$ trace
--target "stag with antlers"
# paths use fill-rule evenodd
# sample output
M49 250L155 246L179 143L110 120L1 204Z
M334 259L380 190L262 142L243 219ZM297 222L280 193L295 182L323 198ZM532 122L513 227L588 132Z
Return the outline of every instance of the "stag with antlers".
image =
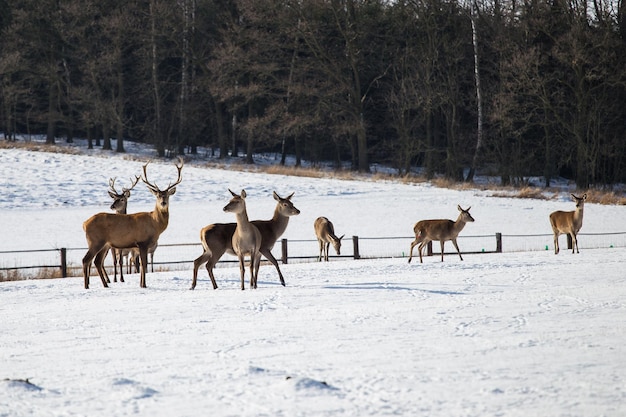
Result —
M127 214L127 204L132 190L140 180L140 176L135 176L134 180L131 179L131 185L129 188L123 187L121 193L116 190L115 185L116 178L109 178L109 187L108 194L113 199L113 203L111 204L110 209L115 211L118 214ZM127 258L130 252L130 249L112 249L113 262L114 268L114 282L117 282L117 268L119 263L120 273L120 282L124 282L123 269L124 258ZM111 282L105 270L105 275L107 283Z
M148 181L147 172L147 162L143 167L143 173L141 179L156 198L155 209L151 212L142 212L131 214L98 213L84 222L83 227L85 231L88 245L88 250L83 259L84 288L89 289L89 278L91 264L93 260L104 287L108 287L105 277L103 265L104 258L109 248L118 249L131 248L135 247L139 249L140 255L141 270L140 287L146 288L147 253L149 248L156 244L161 233L167 228L169 220L169 197L175 193L176 187L182 180L183 159L179 157L179 162L176 166L178 172L178 176L176 181L163 190L159 189L157 185Z

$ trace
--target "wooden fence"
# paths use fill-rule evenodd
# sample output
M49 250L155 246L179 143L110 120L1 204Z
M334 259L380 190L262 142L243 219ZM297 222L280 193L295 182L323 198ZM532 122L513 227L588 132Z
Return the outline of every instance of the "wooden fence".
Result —
M82 275L82 258L88 248L60 248L16 251L0 251L0 281L10 279L10 275L18 275L23 278L29 278L29 273L50 276L64 277ZM477 254L547 250L553 250L553 234L523 235L504 235L496 232L494 235L469 236L459 236L458 241L462 254ZM408 252L412 237L364 237L352 236L351 245L344 241L341 256L331 255L333 259L345 258L356 259L389 258L408 257ZM156 270L187 269L193 268L193 260L203 253L201 243L184 243L182 244L160 244L156 252L154 266ZM319 250L317 240L291 240L283 239L274 246L274 255L284 264L291 262L308 262L317 260ZM620 247L626 247L626 232L590 234L579 234L579 247L583 249ZM426 249L426 256L440 255L439 246L430 242ZM237 262L235 257L226 255L219 261L218 266ZM447 243L446 254L456 254L451 243ZM567 248L571 250L572 244L571 239L567 235ZM112 263L107 260L107 271ZM414 255L418 255L416 247Z

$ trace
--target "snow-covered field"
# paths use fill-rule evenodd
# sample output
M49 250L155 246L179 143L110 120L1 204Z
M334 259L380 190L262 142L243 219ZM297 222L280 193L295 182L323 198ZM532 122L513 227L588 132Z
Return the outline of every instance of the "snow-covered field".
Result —
M437 256L408 264L405 257L280 265L288 285L282 288L272 265L261 267L258 290L239 290L239 268L235 265L215 269L219 290L212 289L205 269L201 270L197 289L190 292L192 270L148 273L147 289L139 288L137 275L128 276L126 283L103 288L95 275L90 290L83 290L82 278L34 280L0 283L0 416L384 416L626 416L626 275L623 270L625 245L588 244L594 236L580 237L581 254L571 255L561 236L561 253L554 256L551 236L540 236L532 250L512 252L498 254L447 255L443 264ZM574 209L566 192L559 200L542 201L492 197L489 191L439 189L428 184L299 178L203 168L199 161L188 161L183 171L183 180L170 200L170 223L159 243L197 242L200 228L212 222L234 221L234 216L221 210L229 198L228 188L247 191L250 218L270 218L275 204L270 193L290 194L301 215L292 218L284 236L291 240L313 239L313 220L323 214L332 220L339 236L407 236L404 249L408 252L413 223L426 218L457 218L457 205L470 206L475 222L468 224L460 235L549 235L549 212ZM106 192L109 176L123 181L140 172L142 162L118 156L52 154L0 149L0 216L2 227L0 251L86 246L82 222L97 211L109 211L110 199ZM623 207L586 204L583 233L626 232ZM172 162L154 160L147 170L160 187L176 178ZM155 198L139 183L129 201L129 212L152 209ZM317 255L317 243L311 242L310 255ZM459 239L462 252L471 243ZM189 257L201 255L195 247Z

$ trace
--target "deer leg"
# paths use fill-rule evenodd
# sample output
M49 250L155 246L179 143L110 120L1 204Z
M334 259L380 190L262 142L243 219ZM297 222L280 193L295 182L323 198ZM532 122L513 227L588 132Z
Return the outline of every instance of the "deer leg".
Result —
M106 275L106 279L107 283L111 283L110 279L109 279L108 275ZM115 254L113 251L112 256L113 254L113 260L115 264ZM108 254L108 251L107 252Z
M150 260L151 268L151 272L154 272L154 265L153 260L154 256L154 252L150 254Z
M424 245L425 246L431 241L429 240L425 240L423 241L422 241L418 248L419 255L420 259L420 263L423 263L423 259L422 257Z
M456 239L453 239L452 242L456 249L458 254L459 254L459 256L461 260L462 262L463 260L463 259L461 255L461 253L458 246L457 241Z
M408 261L408 263L410 263L412 259L414 247L420 243L419 239L417 238L411 243L410 248L410 255ZM421 259L421 256L420 257Z
M210 256L206 251L202 255L194 260L193 280L192 281L191 290L195 289L197 281L197 276L199 267L207 261Z
M256 256L255 269L254 286L255 290L257 287L258 278L259 268L260 270L261 255L259 251L257 258Z
M245 288L244 278L245 272L245 263L244 256L245 255L242 254L238 255L240 268L241 286L241 290L244 290Z
M209 265L207 262L207 270L212 283L213 287L214 290L218 288L218 286L217 286L212 267L209 267Z
M319 262L321 262L322 258L323 251L323 247L324 243L322 241L318 239L319 252L318 261Z
M93 259L94 255L91 250L88 250L82 261L83 265L84 283L84 287L85 289L89 289L89 283L90 271L91 263Z
M554 235L554 240L555 254L558 254L560 249L559 246L558 238L559 234L555 232Z
M440 242L441 254L441 262L443 262L444 258L444 248L445 240L441 240Z
M108 248L99 251L95 256L94 262L97 270L102 282L104 287L108 287L107 283L108 277L105 270L104 265L104 260L108 252Z
M329 260L329 254L330 242L327 242L325 245L325 261L328 262Z
M141 246L139 248L140 256L139 254L141 266L140 268L141 272L140 277L140 287L143 288L147 288L146 279L146 273L148 260L147 251L147 247Z
M111 250L113 258L114 274L114 282L117 282L117 270L119 259L120 254L119 250L115 249L113 249Z
M250 288L252 289L256 288L255 285L255 275L256 257L254 256L254 252L250 252Z
M579 253L578 249L577 240L576 234L573 232L571 233L570 233L572 240L572 252L573 254L575 249L576 253Z
M420 263L423 264L424 262L422 258L422 250L424 247L428 242L421 241L423 242L417 247L417 251L420 257Z
M124 281L123 272L123 264L124 264L123 260L124 256L122 250L118 250L119 258L120 277L120 282L126 282Z
M261 248L260 253L268 259L275 267L279 275L280 282L282 286L285 286L285 283L284 278L281 272L277 261L269 249L262 249Z

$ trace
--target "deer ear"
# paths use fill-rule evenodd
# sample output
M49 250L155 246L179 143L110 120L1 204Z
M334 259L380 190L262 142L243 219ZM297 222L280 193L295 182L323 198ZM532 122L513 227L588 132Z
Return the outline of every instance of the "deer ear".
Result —
M241 198L245 199L246 198L246 194L245 190L242 189L241 193L240 197L241 195Z
M273 197L276 201L280 201L281 198L280 197L274 190L273 193Z
M231 190L229 188L228 190L234 198L235 197L238 195Z
M174 194L175 194L176 190L176 187L174 187L169 190L168 191L168 195L170 196Z
M463 210L460 205L457 205L457 207L459 211L463 211Z
M292 192L290 195L285 198L285 199L290 200L291 200L291 199L295 193L296 192Z
M125 190L124 192L124 196L127 198L129 198L131 194L130 191L131 190Z
M341 240L344 238L345 234L343 235L338 239Z
M109 196L114 199L118 198L117 197L117 195L111 191L108 191Z
M582 197L584 201L585 200L587 199L587 194L586 193L584 194L583 195Z

